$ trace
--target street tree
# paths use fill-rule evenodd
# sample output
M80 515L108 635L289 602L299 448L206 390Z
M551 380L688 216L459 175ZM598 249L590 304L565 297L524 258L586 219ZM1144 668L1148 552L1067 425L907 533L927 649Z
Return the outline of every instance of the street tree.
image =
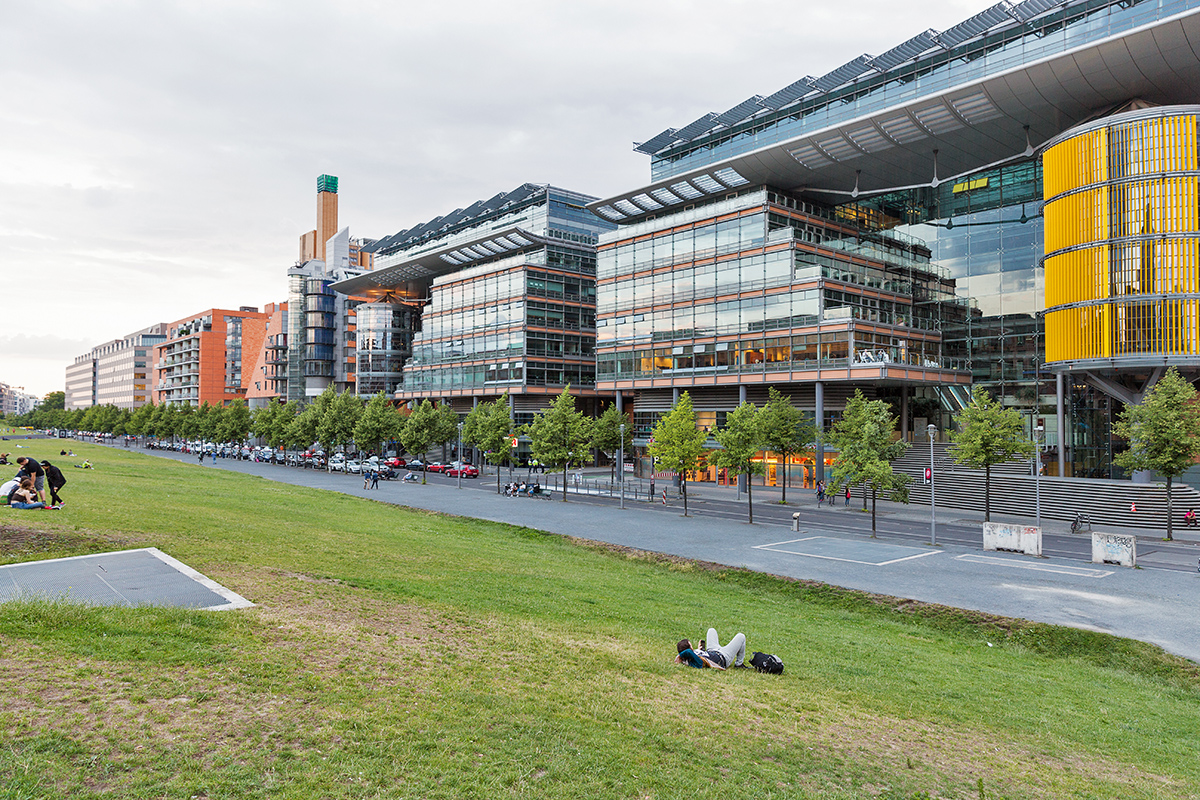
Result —
M373 396L367 404L353 430L353 438L360 448L366 445L378 446L378 453L382 455L386 448L386 443L394 439L399 428L399 415L382 391Z
M985 521L990 521L990 471L992 466L1018 458L1030 458L1035 451L1035 443L1026 435L1020 413L1014 409L1006 409L983 388L978 386L973 389L971 402L953 418L957 429L951 436L950 456L958 463L976 469L985 469Z
M245 401L240 397L231 402L229 406L222 409L217 428L217 437L220 441L241 443L247 439L251 428L251 416Z
M592 422L581 412L575 410L575 401L568 384L550 407L536 413L533 422L524 428L524 433L529 436L532 455L537 460L556 467L561 467L563 472L563 502L567 501L568 468L573 465L581 466L587 459L592 439Z
M273 435L274 422L283 407L277 402L272 400L264 406L254 409L251 413L251 431L255 436L264 440L270 445L274 446Z
M720 447L708 455L708 461L737 475L747 475L748 523L753 524L752 494L750 476L763 474L765 470L763 462L757 459L757 455L764 447L765 436L764 425L766 411L748 402L744 402L726 416L726 425L713 434Z
M404 449L424 461L428 450L436 442L439 435L439 416L437 410L427 398L415 406L402 427L400 436ZM422 484L426 484L426 472L422 469Z
M510 414L507 391L495 401L480 403L463 420L463 441L482 451L486 460L490 463L497 465L497 493L500 493L500 466L506 464L511 466L514 450L511 446L514 427Z
M1166 479L1167 501L1167 540L1173 540L1172 481L1195 463L1200 454L1200 405L1195 387L1172 366L1139 405L1126 405L1114 426L1114 432L1129 441L1129 449L1114 457L1114 462L1130 471L1151 470Z
M435 431L433 443L442 445L443 453L443 461L445 461L445 450L447 442L457 442L459 417L451 405L447 403L435 407L436 416L434 421ZM457 460L464 461L461 451L457 455Z
M155 408L154 404L151 402L138 407L134 412L127 426L128 432L136 436L140 436L146 433Z
M282 447L287 448L292 444L289 440L289 432L292 424L301 409L300 401L293 400L285 403L271 402L277 408L271 419L271 424L265 435L269 443L274 447Z
M761 424L763 432L763 447L779 455L782 467L783 477L781 485L781 503L786 503L786 490L788 483L788 463L793 455L809 452L816 436L815 424L805 416L803 412L793 404L790 398L773 387L769 387L769 400L761 412Z
M619 452L629 452L632 446L633 426L627 414L622 411L614 403L609 405L601 415L593 422L593 435L591 446L607 455L614 468L618 468L617 461ZM622 442L621 425L625 425L625 436ZM615 480L615 476L610 469L610 480ZM623 464L619 468L623 469Z
M907 503L909 476L893 471L891 462L908 450L908 444L894 437L896 421L886 401L868 401L859 389L848 402L842 415L827 434L827 441L837 448L838 454L832 466L830 493L839 493L847 487L856 484L862 484L870 489L872 538L876 531L876 503L879 493L884 492L893 500Z
M704 452L708 434L697 427L694 409L689 393L685 391L669 412L660 418L653 429L649 452L657 466L678 476L684 501L684 517L688 516L688 503L686 489L686 473L695 470Z
M318 440L322 442L327 454L331 455L336 447L348 445L353 439L354 429L363 411L363 406L356 394L348 389L339 394L335 394L323 410L317 433Z
M206 400L195 412L197 421L199 437L206 441L216 441L217 430L222 410L221 406L213 406Z

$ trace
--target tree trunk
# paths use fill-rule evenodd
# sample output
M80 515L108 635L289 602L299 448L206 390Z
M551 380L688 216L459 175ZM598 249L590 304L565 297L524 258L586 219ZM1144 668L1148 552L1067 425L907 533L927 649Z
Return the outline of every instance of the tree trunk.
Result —
M497 465L497 494L501 494L501 474L500 465Z
M985 522L990 522L990 463L985 468Z
M563 502L567 502L567 482L568 466L567 462L564 462L563 481L563 490L562 492Z
M877 493L876 488L872 483L871 488L871 526L872 532L871 537L876 539L876 503Z
M867 487L865 482L862 487L863 493L862 491L863 503L863 512L867 511Z
M1167 494L1167 532L1166 539L1169 541L1173 540L1173 527L1172 500L1171 496L1172 482L1172 476L1167 476L1166 486Z
M786 504L786 491L788 480L788 463L786 453L779 458L783 468L783 477L781 487L781 503Z
M680 472L680 487L684 502L684 516L688 517L688 504L686 488L686 478L684 474Z
M750 480L748 475L747 487L748 503L748 520L749 524L753 524L752 492Z

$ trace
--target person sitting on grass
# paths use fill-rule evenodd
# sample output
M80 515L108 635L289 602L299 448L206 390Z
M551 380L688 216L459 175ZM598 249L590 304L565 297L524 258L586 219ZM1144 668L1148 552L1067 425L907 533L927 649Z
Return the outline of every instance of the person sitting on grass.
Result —
M712 668L724 670L732 666L736 668L744 668L745 646L746 638L743 633L738 633L723 648L719 643L718 634L714 628L710 628L699 650L694 650L689 640L685 638L677 643L677 656L674 662L698 668Z
M21 484L12 496L10 502L10 507L21 510L32 510L36 509L57 510L58 506L46 506L44 502L39 500L35 487L34 480L30 475L22 479Z

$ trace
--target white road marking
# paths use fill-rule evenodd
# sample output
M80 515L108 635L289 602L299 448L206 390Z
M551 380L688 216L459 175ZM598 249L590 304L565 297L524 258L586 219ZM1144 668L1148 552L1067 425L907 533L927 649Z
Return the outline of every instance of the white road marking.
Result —
M1012 559L970 554L963 554L955 557L956 560L965 561L972 563L986 564L1069 575L1079 577L1102 578L1114 574L1113 570L1105 570L1057 565L1050 565L1019 561Z
M754 549L759 549L807 557L873 566L884 566L940 553L942 551L932 550L881 562L873 561L866 561L848 558L817 554L806 552L784 549L780 546L796 543L831 538L820 536L813 536L804 538L754 546ZM903 547L903 549L914 549L909 547L893 545L884 545L888 547ZM830 539L835 542L843 542L846 540Z

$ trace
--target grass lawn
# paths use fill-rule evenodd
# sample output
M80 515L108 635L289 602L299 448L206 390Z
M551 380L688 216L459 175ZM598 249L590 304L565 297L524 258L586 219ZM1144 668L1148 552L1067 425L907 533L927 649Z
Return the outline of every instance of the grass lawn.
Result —
M1089 632L1032 624L581 543L523 528L425 513L107 448L74 444L98 469L67 471L65 511L0 511L0 560L8 562L154 545L255 602L256 608L230 612L75 607L51 601L0 605L0 798L325 798L624 797L1143 798L1200 797L1200 682L1194 665L1149 645ZM744 630L751 648L777 653L787 665L784 676L691 669L672 664L676 639L701 636L711 623L725 636ZM31 443L27 453L59 463L51 443Z

